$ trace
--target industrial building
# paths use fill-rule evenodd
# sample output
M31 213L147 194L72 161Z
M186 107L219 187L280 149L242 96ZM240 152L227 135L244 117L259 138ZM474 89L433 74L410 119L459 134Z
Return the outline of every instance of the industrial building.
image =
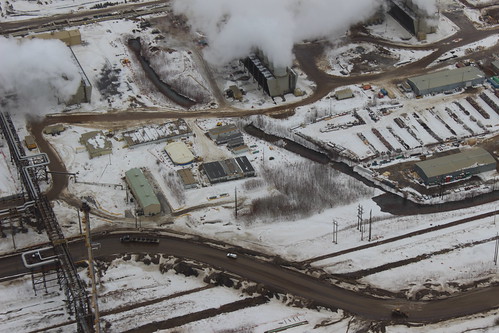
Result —
M138 168L134 168L125 172L125 179L129 188L137 202L143 214L148 216L157 214L161 212L161 206L159 200L154 192L153 188L150 184L142 171Z
M177 165L186 165L191 163L194 161L195 157L184 142L172 142L166 146L165 150L168 155L173 163Z
M463 178L466 178L482 172L491 171L496 169L496 161L492 155L482 148L473 148L462 152L437 158L422 161L415 164L415 170L427 185L444 183Z
M429 14L422 8L420 8L414 0L391 0L390 5L389 14L403 26L408 31L420 40L425 40L427 34L436 32L438 21L437 13Z
M407 81L413 90L415 94L419 96L434 93L440 93L456 89L463 88L483 83L486 78L485 74L479 69L473 66L467 66L465 67L440 71L410 78Z
M337 100L342 100L352 98L355 96L350 88L344 88L346 89L339 90L335 92L335 96Z
M83 133L80 137L79 142L84 145L89 154L90 159L100 156L112 153L112 142L104 135L102 131L90 131L92 132Z
M181 169L177 171L177 173L181 179L185 189L188 189L197 187L197 182L191 170L192 169Z
M226 144L230 147L235 147L244 144L244 140L242 134L238 128L233 124L218 126L209 130L208 133L209 137L218 145L222 144Z
M297 75L290 67L275 67L263 53L263 52L259 50L255 53L250 55L241 61L245 67L257 82L262 89L271 97L282 96L289 93L294 93L297 81Z
M72 46L81 44L81 35L78 29L62 31L57 31L28 36L25 38L32 39L40 39L47 40L56 39L61 41L65 43L68 47L71 52L71 56L73 61L77 67L81 78L80 84L77 90L73 96L68 100L70 101L65 101L67 106L74 105L85 103L90 103L91 101L92 86L89 80L71 47Z
M123 133L123 138L129 148L135 147L146 144L153 143L164 142L162 141L172 140L184 137L188 137L193 133L183 118L178 118L180 119L160 124L153 124L132 130Z
M43 133L49 135L57 135L64 131L65 129L64 125L60 124L56 124L54 125L50 125L46 127L43 129Z
M47 39L57 39L62 41L68 46L81 45L81 35L79 29L72 29L74 30L55 31L28 36L28 38Z
M229 159L221 161L211 162L202 164L202 168L205 172L211 184L215 183L255 176L255 170L246 156L242 156L234 159Z

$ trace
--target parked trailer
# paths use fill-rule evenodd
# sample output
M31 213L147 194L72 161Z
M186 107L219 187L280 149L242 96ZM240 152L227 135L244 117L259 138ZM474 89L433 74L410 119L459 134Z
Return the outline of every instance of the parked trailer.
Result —
M138 235L136 236L126 235L120 238L120 240L121 242L126 243L133 242L142 243L157 244L159 243L159 239L154 237L146 236L142 236Z

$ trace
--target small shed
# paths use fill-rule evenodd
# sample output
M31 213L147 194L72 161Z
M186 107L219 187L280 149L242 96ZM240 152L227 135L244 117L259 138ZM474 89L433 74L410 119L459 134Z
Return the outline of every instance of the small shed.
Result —
M232 97L236 100L241 101L243 100L243 95L241 90L235 85L231 85L229 88L229 89L231 92Z
M35 140L33 136L29 135L27 135L28 136L25 136L24 140L26 147L30 150L38 148Z
M56 124L54 125L50 125L46 127L43 129L43 133L49 135L57 135L64 131L65 129L65 127L61 124Z
M350 88L346 88L346 89L339 90L335 92L335 96L337 100L342 100L352 98L355 96Z

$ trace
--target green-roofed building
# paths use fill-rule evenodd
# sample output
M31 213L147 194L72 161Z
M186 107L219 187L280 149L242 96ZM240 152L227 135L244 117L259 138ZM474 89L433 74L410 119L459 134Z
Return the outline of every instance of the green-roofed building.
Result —
M426 184L436 184L443 183L471 176L482 172L496 170L496 161L492 155L483 148L473 148L459 153L423 161L415 164L415 169Z
M416 95L424 95L434 93L440 93L454 90L452 89L462 88L479 84L482 84L486 78L485 74L479 69L473 66L467 66L460 68L440 71L410 78L407 81Z
M125 178L128 185L132 193L140 207L144 215L153 215L157 214L161 212L161 206L159 200L154 192L153 188L150 184L142 171L138 168L133 168L126 172L125 173Z

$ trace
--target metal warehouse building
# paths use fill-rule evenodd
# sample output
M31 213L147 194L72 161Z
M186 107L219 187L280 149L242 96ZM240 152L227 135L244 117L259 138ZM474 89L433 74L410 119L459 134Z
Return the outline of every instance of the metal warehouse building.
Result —
M465 67L440 71L437 72L410 78L407 81L412 88L416 95L424 95L434 93L440 93L458 88L462 88L478 84L482 84L486 78L485 74L480 70L473 66L467 66Z
M186 165L193 162L195 158L194 156L185 143L181 142L172 142L166 146L165 150L170 158L174 164L179 165Z
M218 145L223 144L236 143L243 144L244 140L242 135L239 129L233 124L228 124L230 125L218 126L209 130L208 133L209 137ZM236 146L237 145L231 144L231 146Z
M271 97L282 96L288 93L294 93L297 81L297 74L289 67L275 67L261 51L257 51L255 54L251 54L246 59L241 60L246 68L266 93Z
M154 191L152 187L141 170L137 168L133 168L126 172L125 173L125 178L128 185L134 197L137 201L144 215L152 215L157 214L161 212L161 206Z
M477 174L482 172L494 170L496 169L496 161L492 155L482 148L474 148L462 152L438 158L430 159L425 161L419 162L415 164L415 169L426 184L435 184L447 182Z
M246 156L242 156L234 159L229 159L221 161L211 162L202 164L202 166L211 184L215 183L233 180L242 178L255 176L255 170Z

